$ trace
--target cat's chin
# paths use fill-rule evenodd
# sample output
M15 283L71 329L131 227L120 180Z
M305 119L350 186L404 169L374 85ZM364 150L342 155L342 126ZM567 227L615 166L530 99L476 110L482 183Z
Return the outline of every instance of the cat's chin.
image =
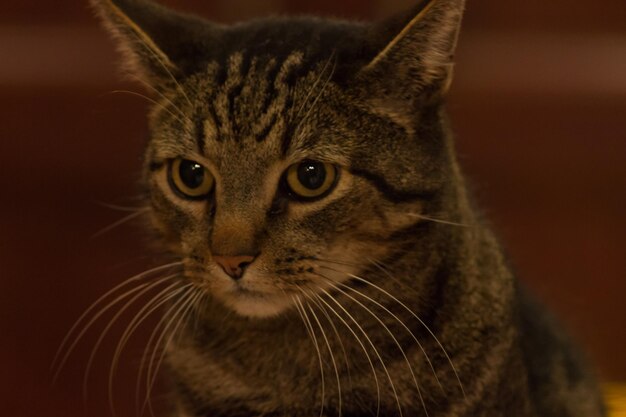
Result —
M238 314L244 317L253 318L271 318L279 315L291 307L293 304L292 300L286 297L281 297L256 294L240 293L228 294L224 301L226 305L232 309Z

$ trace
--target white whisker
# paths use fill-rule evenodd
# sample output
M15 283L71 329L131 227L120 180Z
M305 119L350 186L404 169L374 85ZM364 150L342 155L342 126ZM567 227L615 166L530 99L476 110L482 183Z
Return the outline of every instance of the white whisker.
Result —
M368 259L374 266L382 272L390 279L399 285L412 292L417 293L415 289L404 283L393 276L385 269L374 260ZM363 264L351 263L343 261L339 261L324 259L316 257L315 260L319 262L326 263L343 266L355 267L361 269ZM347 271L337 270L336 272L347 274ZM330 268L325 266L321 266L327 269L334 270Z
M147 374L146 401L151 414L154 415L152 408L151 395L161 364L170 345L181 325L185 320L187 314L195 302L202 294L198 289L192 286L181 298L185 300L181 305L179 309L172 318L168 326L163 329L162 336L164 336L168 331L170 326L176 322L173 329L170 332L166 342L161 347L161 354L154 368L150 367ZM153 363L156 352L155 348L151 362ZM161 345L161 340L157 341L157 346ZM149 374L151 370L153 374Z
M330 81L335 73L337 61L335 60L331 71L327 79L322 87L311 105L302 119L298 124L295 131L298 131L301 125L306 122L308 118L314 109L317 103L325 91L328 86ZM331 58L335 57L331 54Z
M320 417L324 416L323 415L325 403L325 380L324 369L321 352L314 329L307 315L301 300L297 297L293 297L293 299L298 311L299 312L313 342L315 349L317 352L319 363L321 378L321 398Z
M313 85L311 87L308 91L306 96L295 117L296 120L298 118L308 102L313 92L317 87L322 78L329 66L334 57L334 50L333 52L325 64Z
M171 101L171 99L166 96L160 91L156 88L144 80L137 76L133 75L132 78L136 81L142 84L143 86L157 94L160 98L168 104L175 110L176 110L181 117L187 122L191 123L191 119L177 106ZM191 101L189 104L191 105Z
M311 306L307 302L307 306L319 328L321 332L329 353L334 369L336 376L338 391L339 417L343 416L342 415L342 400L341 385L339 373L335 358L329 341L321 323L318 318Z
M440 388L444 390L439 378L429 357L423 346L415 335L397 315L392 312L386 307L372 298L361 292L349 286L342 283L336 283L331 280L334 283L352 291L367 299L392 316L409 334L414 340L422 352ZM415 292L415 290L404 283L398 280L390 274L390 272L384 268L384 266L375 260L369 259L370 262L376 266L389 278L395 282L412 291ZM319 267L344 274L347 276L351 275L347 272L323 266ZM348 265L348 264L326 260L320 260L324 262L335 263L341 265Z
M84 335L95 322L105 313L116 304L133 294L138 288L131 289L119 296L102 308L91 318L74 339L74 341L68 346L69 340L75 333L78 328L86 319L101 303L121 289L130 284L138 282L156 273L182 265L181 261L162 265L143 272L132 277L117 285L100 297L86 309L84 313L79 317L70 329L60 345L58 349L51 365L51 369L56 369L54 374L53 381L56 381L60 372L71 354ZM61 354L65 349L65 354Z
M147 293L161 284L177 276L177 274L173 274L159 279L154 282L142 284L136 288L139 291L116 312L102 331L93 347L87 362L85 369L83 381L83 392L85 399L87 396L87 384L89 375L97 352L102 342L112 327L127 309L132 305L140 298Z
M130 214L102 229L93 235L92 234L91 239L97 238L103 235L121 225L140 216L149 212L151 208L146 208L141 210L140 210Z
M144 367L152 367L152 361L148 363L148 358L150 351L158 348L158 344L156 340L161 333L160 332L166 321L168 321L173 311L185 300L185 296L194 284L189 283L180 288L186 292L177 300L172 303L163 314L154 328L146 344L140 363L135 391L135 401L137 409L135 414L139 415L143 415L143 411L145 407L142 407L140 414L140 401L139 399L140 395L142 378L144 373ZM145 405L145 400L143 404Z
M448 225L463 227L475 227L475 226L468 224L461 223L435 218L418 213L405 213L406 215L417 218L432 222L437 223Z
M466 396L464 388L457 371L449 355L444 347L436 336L423 320L401 301L387 291L380 287L361 277L357 276L353 274L347 274L352 278L357 280L378 290L389 297L396 302L402 307L417 320L427 331L431 335L438 345L446 357L454 373L463 395L465 399Z
M390 384L390 386L394 394L398 408L399 413L401 417L404 415L402 409L395 385L392 378L382 357L369 336L362 327L350 313L326 290L322 289L321 291L337 305L352 321L357 327L369 343L382 366Z
M395 314L386 307L377 301L356 289L344 284L340 283L338 284L342 287L348 289L365 298L377 306L382 309L395 319L407 332L411 336L418 346L424 355L427 362L439 386L443 391L443 387L434 368L434 367L425 350L415 335L401 319Z
M186 125L185 121L171 111L161 103L143 94L134 91L126 90L114 90L107 94L126 94L144 99L145 100L168 113L174 118L180 122L182 126Z
M314 295L317 299L329 308L329 309L344 325L353 336L364 352L372 370L373 378L374 376L377 392L377 409L376 416L378 417L380 413L380 409L381 395L380 386L377 374L372 360L367 349L362 341L351 327L331 305L326 302L323 298L316 294Z
M393 333L385 323L369 308L344 291L337 287L334 288L345 296L353 301L371 315L385 330L390 336L398 348L406 362L412 377L417 390L417 392L426 415L428 417L428 413L426 407L419 384L410 361L400 343L397 339ZM346 286L344 287L351 288Z
M114 410L113 389L113 381L121 354L129 339L139 326L160 307L184 290L184 287L173 290L176 287L181 285L180 282L175 282L161 291L141 308L127 327L122 335L114 353L111 366L109 373L108 387L109 397L109 405L114 416L115 414Z
M126 212L136 212L144 209L148 209L150 207L148 206L141 206L137 207L129 206L125 206L98 201L94 201L94 203L98 205L112 210Z
M321 303L317 299L317 297L309 298L309 299L323 314L327 320L330 324L342 350L346 366L346 370L348 378L349 386L352 387L352 384L350 368L350 364L345 346L344 345L342 338L333 321L329 314Z
M414 288L401 281L392 275L390 271L380 262L376 260L371 258L367 258L370 263L371 263L378 269L387 277L399 285L415 294L419 294L417 290Z
M184 97L187 101L190 106L193 107L193 104L183 88L178 81L174 76L168 66L164 61L162 56L156 51L142 38L137 34L133 32L135 36L142 46L144 46L149 53L153 56L165 71L170 78L174 83L177 89Z

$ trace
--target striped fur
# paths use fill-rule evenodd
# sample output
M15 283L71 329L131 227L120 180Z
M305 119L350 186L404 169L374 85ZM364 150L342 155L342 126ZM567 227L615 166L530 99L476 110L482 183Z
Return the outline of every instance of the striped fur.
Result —
M191 282L206 295L206 303L193 306L198 323L185 325L167 352L177 417L226 416L429 416L592 417L604 415L595 384L558 326L533 302L514 278L495 237L471 205L457 161L442 102L452 74L452 60L463 8L463 0L434 0L418 4L413 10L383 23L370 24L303 18L270 18L224 27L170 11L143 0L92 0L132 58L133 69L158 95L150 117L151 138L146 151L145 182L152 209L152 222L167 250L185 263L184 282ZM325 198L311 202L292 201L280 186L287 167L304 160L318 160L340 167L336 188ZM216 190L205 201L186 200L173 192L167 179L169 159L186 158L202 164L215 176ZM238 284L221 271L211 256L215 253L259 254Z

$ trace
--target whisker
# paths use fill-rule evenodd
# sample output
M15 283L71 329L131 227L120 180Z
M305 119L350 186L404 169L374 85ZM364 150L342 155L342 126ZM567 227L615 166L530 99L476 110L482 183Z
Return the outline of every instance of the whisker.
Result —
M341 266L345 266L354 267L360 269L364 266L362 264L354 263L343 261L332 260L316 257L313 259L319 262L328 263ZM387 271L383 269L371 260L369 261L384 273L388 278L407 289L415 293L417 291L393 276ZM341 270L335 270L324 265L320 265L320 266L333 271L345 274L348 272Z
M378 350L373 343L371 339L362 327L350 313L327 291L321 288L322 293L323 293L335 303L353 322L362 333L372 348L374 352L381 364L390 384L390 386L394 394L398 408L399 413L401 417L404 415L402 409L395 385L387 368Z
M130 214L102 229L90 237L90 239L94 239L99 237L103 235L121 225L142 215L149 212L151 208L146 208L141 210L140 210Z
M141 308L126 328L119 341L112 359L112 363L109 374L108 386L109 398L109 405L114 416L113 383L121 354L128 341L132 335L141 324L145 320L164 304L184 290L184 286L173 291L174 288L180 285L180 282L174 282L161 291Z
M297 297L293 297L293 299L299 313L300 313L303 320L312 340L318 356L321 378L321 400L320 417L322 417L324 409L325 403L325 380L324 369L321 352L318 343L313 326L307 315L301 300Z
M399 285L408 290L412 292L417 294L416 290L405 283L396 278L388 271L380 265L374 260L368 259L374 266L382 272L390 279ZM343 261L338 261L319 258L316 257L315 260L321 262L333 264L342 266L346 266L355 267L361 269L363 264L351 263ZM320 266L333 271L345 274L348 272L340 270L336 270L320 265Z
M362 341L351 327L336 310L321 297L316 294L312 295L329 308L329 309L344 325L353 336L364 352L372 370L372 373L374 377L377 391L377 409L376 416L378 417L380 414L380 405L381 399L380 392L380 386L377 374L372 360L367 349ZM304 293L307 298L311 298L305 293Z
M164 61L162 56L156 51L143 39L137 34L133 32L135 36L142 46L144 46L149 53L153 56L162 67L170 78L174 83L177 89L184 97L187 101L191 107L194 107L190 99L183 88L178 81L174 76L168 66Z
M177 111L180 116L188 122L191 123L191 119L177 106L164 94L159 90L141 78L135 75L132 75L132 78L136 81L140 83L145 87L155 93L164 101L172 107L173 109ZM191 105L191 102L188 103Z
M136 92L128 90L114 90L107 94L126 94L137 97L145 99L145 100L170 114L174 118L180 122L182 126L185 126L186 124L179 116L175 114L162 104L155 100L143 94Z
M338 340L343 353L346 366L346 370L348 378L349 386L352 387L352 381L351 377L350 366L346 349L343 342L342 338L335 325L334 322L322 304L314 297L309 299L324 315L327 320L330 324L337 339Z
M145 407L142 408L141 413L139 408L141 401L139 400L144 371L144 367L151 366L153 361L148 362L148 358L150 351L153 351L158 348L158 343L156 340L166 321L168 321L171 317L172 312L185 300L185 296L191 289L193 285L192 283L188 283L181 288L184 292L183 296L182 296L171 304L163 314L151 333L141 358L140 363L135 390L135 401L137 409L135 414L141 416Z
M443 391L443 387L440 381L432 363L425 350L415 335L401 319L395 314L386 307L377 301L356 289L342 283L337 284L342 287L352 291L357 294L373 303L377 306L385 311L401 325L413 339L416 343L424 355L427 362L439 386Z
M314 257L314 260L324 262L345 266L356 267L360 268L363 266L360 264L356 263L352 263L345 261L330 260L317 257Z
M410 286L393 276L391 273L381 262L371 258L365 258L373 265L383 273L387 277L399 285L406 289L415 294L419 294L419 292L414 288Z
M147 209L150 207L148 206L138 206L140 207L126 206L108 203L97 200L93 202L98 205L112 210L126 212L136 212L143 209Z
M295 117L296 120L298 118L308 102L313 92L317 87L327 69L334 57L334 50L333 52L325 64L313 85L311 87L308 91L306 96Z
M86 399L87 396L87 384L89 375L97 352L102 342L112 327L122 315L131 305L145 294L165 282L177 276L177 274L173 274L159 279L151 283L142 284L135 289L142 289L121 307L104 328L93 347L86 365L83 380L83 394Z
M387 291L380 287L361 277L357 276L353 274L347 274L352 278L357 280L378 290L389 297L396 302L417 320L427 331L435 341L444 354L452 369L454 373L463 395L466 399L466 394L464 388L457 371L449 355L444 347L436 336L423 320L401 301Z
M152 375L150 380L150 373L147 375L149 382L146 393L146 399L151 415L155 415L152 409L151 395L159 370L165 355L172 341L184 320L187 314L194 303L202 294L197 288L191 287L184 295L182 298L187 300L182 305L170 322L170 325L177 321L167 340L161 347L161 353L156 365L152 371ZM164 330L162 334L164 336L169 329L169 325ZM162 343L158 340L157 346ZM156 353L155 349L152 353Z
M334 288L345 296L353 301L371 315L385 330L390 336L398 348L404 358L412 377L417 390L420 401L423 407L425 413L427 417L429 415L427 411L425 403L417 379L410 361L401 345L393 333L385 323L369 308L350 295L346 292L337 287Z
M136 289L131 290L119 296L101 309L92 318L83 328L68 347L69 340L84 321L102 302L115 293L126 286L144 279L156 273L182 265L182 262L174 262L150 269L134 276L117 285L100 297L86 309L73 325L65 336L58 349L51 365L51 369L56 369L54 374L53 381L57 380L59 374L75 347L93 324L97 320L105 313L116 304L131 295ZM65 354L61 354L65 349Z
M342 283L336 283L332 280L330 281L356 293L372 302L392 316L409 334L414 340L422 352L440 388L444 390L439 378L429 357L423 346L414 334L399 317L392 312L386 307L372 298L354 288ZM386 276L402 286L416 293L416 290L391 275L391 274L382 264L373 259L369 258L368 260L382 271ZM328 267L320 266L320 267L344 274L348 276L351 275L347 272L336 269L333 269ZM326 260L320 260L324 262L335 263L341 265L350 265L345 263ZM355 264L352 266L360 266Z
M208 298L208 293L203 291L202 295L196 304L194 317L193 322L193 334L197 333L201 320L201 316L202 312L206 309Z
M301 125L308 120L308 118L314 109L318 101L321 97L325 91L328 86L330 81L335 73L337 61L335 60L333 64L333 67L327 79L317 95L315 99L307 111L305 115L298 124L295 131L298 131ZM333 58L334 55L330 57Z
M338 415L341 417L342 415L342 400L341 385L339 373L335 358L330 344L322 325L314 311L307 302L307 306L319 328L321 332L331 358L334 369L336 375L339 401L338 400L339 407L339 411Z
M442 224L469 228L470 227L475 227L475 225L467 224L451 221L436 218L425 215L418 213L404 213L409 216L414 217L428 221Z
M159 371L169 347L176 336L182 325L186 325L188 321L187 317L190 312L196 305L196 303L203 295L202 291L197 288L193 288L194 291L188 296L188 301L186 306L173 330L170 333L169 337L161 349L161 353L156 366L154 369L154 373L147 393L151 415L154 416L154 413L152 409L151 396L152 390L154 387Z

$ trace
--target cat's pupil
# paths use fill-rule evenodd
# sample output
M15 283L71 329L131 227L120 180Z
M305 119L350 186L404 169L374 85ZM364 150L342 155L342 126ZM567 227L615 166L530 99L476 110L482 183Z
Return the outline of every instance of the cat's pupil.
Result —
M204 180L204 168L199 164L193 161L185 160L180 163L179 171L179 175L181 180L185 185L191 189L197 189L203 184Z
M310 190L314 190L318 189L324 185L326 178L327 173L323 163L308 161L310 162L304 162L299 165L297 174L299 182L305 187Z

